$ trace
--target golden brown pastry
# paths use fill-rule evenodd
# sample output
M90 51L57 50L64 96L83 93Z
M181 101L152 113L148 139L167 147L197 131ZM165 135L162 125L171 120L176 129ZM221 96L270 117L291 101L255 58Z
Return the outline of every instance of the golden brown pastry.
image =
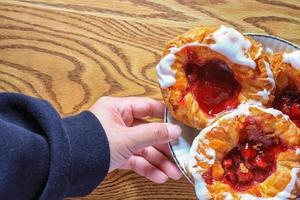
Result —
M196 194L199 199L233 200L272 200L295 199L300 195L300 131L290 119L279 111L272 108L266 109L247 104L243 104L233 111L221 117L211 125L201 131L194 141L190 151L190 156L187 165L187 169L195 182Z
M264 49L261 44L231 28L222 26L217 28L205 27L199 27L179 36L168 42L164 51L164 55L157 67L157 72L162 93L167 107L174 118L190 126L198 128L203 128L212 120L219 115L236 107L240 104L250 99L261 102L262 105L269 106L273 100L274 81L272 72L269 66L269 59Z
M300 51L297 51L289 53L277 53L271 56L272 66L276 81L276 97L274 102L273 107L280 110L284 113L288 115L297 125L300 129Z

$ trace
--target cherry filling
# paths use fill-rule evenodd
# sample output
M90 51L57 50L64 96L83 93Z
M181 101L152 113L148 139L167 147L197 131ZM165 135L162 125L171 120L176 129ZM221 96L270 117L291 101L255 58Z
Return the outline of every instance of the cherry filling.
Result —
M191 92L194 96L198 103L198 104L202 111L211 116L214 116L219 113L228 110L230 110L237 107L239 103L238 100L238 96L241 88L238 82L237 82L225 63L219 60L211 60L203 64L194 62L196 61L192 59L185 65L185 70L189 85L187 90Z
M285 88L280 94L276 95L276 97L273 106L275 108L282 111L283 113L288 115L293 122L300 128L300 92L298 92L295 90L291 88Z
M279 153L286 150L287 148L281 141L278 137L273 137L271 133L264 133L261 129L259 125L254 118L248 117L245 122L241 131L238 145L234 148L226 155L222 161L222 165L224 172L221 181L229 185L234 189L238 191L244 191L248 189L254 185L262 182L273 173L276 169L276 160ZM212 170L210 170L202 175L207 184L212 184Z

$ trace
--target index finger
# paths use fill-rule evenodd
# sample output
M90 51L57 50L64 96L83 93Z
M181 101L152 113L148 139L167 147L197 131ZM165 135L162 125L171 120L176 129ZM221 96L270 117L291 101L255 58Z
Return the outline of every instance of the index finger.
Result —
M123 108L126 109L130 109L132 114L134 118L139 119L147 117L163 118L164 114L165 106L162 102L149 98L145 97L125 97L127 98L122 98L122 104L124 105Z

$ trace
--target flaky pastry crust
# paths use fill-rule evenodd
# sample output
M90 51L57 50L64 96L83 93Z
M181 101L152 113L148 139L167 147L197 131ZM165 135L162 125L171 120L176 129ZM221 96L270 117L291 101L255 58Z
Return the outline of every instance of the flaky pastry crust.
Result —
M271 66L276 82L276 89L279 94L284 88L285 88L289 86L297 90L298 91L300 91L300 69L298 69L290 64L292 63L286 62L284 60L284 52L279 52L272 55L270 56Z
M221 117L210 126L202 130L197 138L195 139L190 153L192 161L187 169L190 174L192 179L202 174L212 168L214 181L212 185L206 184L208 192L209 199L214 199L221 200L225 199L225 195L237 200L248 198L242 198L243 195L247 195L256 199L257 197L266 198L275 198L280 193L286 190L287 199L296 199L300 194L300 155L297 149L300 147L300 131L294 123L287 118L289 117L274 109L265 109L254 106L242 105L242 107L228 114ZM239 192L233 189L228 185L219 180L223 173L221 162L225 155L238 144L242 125L249 116L253 117L260 123L262 128L265 133L273 133L272 136L278 136L289 148L285 151L280 153L277 158L276 164L277 170L261 183L257 184L243 192ZM215 150L215 157L214 162L207 162L212 159L206 152L208 148ZM198 159L196 154L202 154L207 159ZM292 177L292 170L296 170L295 177ZM287 187L290 186L288 192Z
M192 93L186 91L188 87L188 82L185 71L183 67L188 55L183 46L191 43L198 42L205 45L203 46L196 46L194 47L197 58L203 60L203 62L211 60L220 60L227 64L229 69L238 83L241 85L241 90L238 96L238 102L241 103L251 100L255 100L260 102L265 106L270 106L273 100L274 85L274 81L271 80L272 73L269 68L269 59L262 45L254 40L246 36L244 37L251 43L251 47L244 53L246 57L251 59L255 62L256 66L254 69L245 65L237 64L232 61L227 57L217 52L206 46L215 43L214 39L209 36L219 29L215 27L198 27L180 35L167 43L163 55L165 56L170 53L171 49L183 47L176 54L176 60L171 67L175 74L176 83L169 87L165 88L161 88L164 100L169 111L175 119L192 127L198 128L202 128L206 127L208 123L216 117L207 115L199 106ZM263 92L266 95L262 95Z

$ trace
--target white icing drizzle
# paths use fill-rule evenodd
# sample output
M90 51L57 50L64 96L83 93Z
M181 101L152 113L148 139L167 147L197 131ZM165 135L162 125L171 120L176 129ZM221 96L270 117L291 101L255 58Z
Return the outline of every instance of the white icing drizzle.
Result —
M176 59L176 56L173 54L169 54L162 58L160 62L156 67L159 81L160 85L163 89L171 86L176 83L175 74L175 73L171 68Z
M295 187L296 182L297 183L299 184L300 179L299 179L297 174L299 173L300 169L300 168L293 168L290 173L291 175L291 179L289 183L284 190L277 194L276 197L277 199L278 197L278 200L288 199L290 197L294 187Z
M259 90L256 94L262 97L264 99L262 100L268 101L272 90L273 90L275 86L275 82L273 73L270 67L270 64L264 60L263 60L268 78L269 82L272 84L272 88L270 90L264 89L260 91Z
M176 60L176 56L175 54L179 52L184 48L190 46L200 46L202 45L198 42L192 42L194 43L189 43L182 46L178 48L177 47L173 47L169 49L169 54L168 54L164 57L163 57L159 63L156 68L159 81L161 88L165 89L175 84L176 82L175 75L176 73L172 70L172 66L175 62Z
M236 29L226 27L222 25L219 29L209 36L210 39L210 37L215 40L215 43L213 44L208 45L208 47L215 51L220 53L228 58L233 62L242 65L247 66L253 69L257 68L256 67L256 63L252 60L250 56L248 57L245 55L251 46L251 42L245 38L242 34L235 30Z
M184 48L188 47L203 46L200 42L196 41L194 41L196 42L188 43L180 47L171 47L169 50L169 51L171 54L175 54L179 52Z
M214 164L215 160L214 158L209 158L204 155L200 153L196 154L195 153L195 157L197 158L197 160L203 161L201 162L205 162L210 165Z
M242 104L257 106L258 107L262 107L263 106L261 102L259 101L254 100L250 100Z
M250 56L246 58L246 53L251 46L251 42L248 40L240 33L234 29L222 26L220 28L210 35L203 39L206 40L212 39L216 42L213 44L202 44L198 41L191 43L186 44L180 47L173 47L169 49L169 54L162 58L160 62L157 66L157 72L159 80L160 85L163 89L171 86L176 83L175 75L176 73L172 70L172 66L176 60L176 53L180 52L184 48L191 46L205 46L225 56L234 63L249 67L255 69L257 64L252 60Z
M216 155L215 151L211 148L207 148L205 151L207 155L211 157L213 161L214 159L215 161Z
M198 144L201 142L208 144L209 144L209 140L205 139L205 136L208 131L201 131L197 137L195 138L190 150L190 155L193 155L191 156L190 157L188 165L190 170L191 171L195 171L200 172L198 171L203 169L197 165L197 159L210 165L213 165L215 161L216 155L215 151L211 148L207 148L204 152L208 155L206 156L198 152Z
M266 50L267 53L271 55L274 54L273 50L271 48L267 47Z
M203 143L208 144L209 144L209 140L208 139L204 139L203 142Z
M270 90L264 89L262 90L257 92L256 94L262 97L264 99L262 100L268 101L269 100L269 96L271 92Z
M287 63L292 65L295 69L300 70L300 49L299 51L295 51L291 53L284 53L283 56L283 62Z
M196 158L199 159L199 154L197 151L198 144L195 142L193 142L193 144L190 150L190 155L188 159L188 165L187 165L190 172L194 178L194 181L196 190L195 190L197 198L200 200L204 200L212 198L211 197L210 193L207 188L206 185L205 181L202 178L202 173L199 172L203 170L199 165L198 167ZM202 135L200 134L194 139L199 141L202 140L205 136L206 133L205 133Z
M197 188L196 193L197 198L200 200L204 200L211 199L211 195L206 186L206 184L204 180L202 179L201 175L197 174L193 174L195 181L195 188Z
M270 81L272 85L272 90L275 86L275 83L274 76L269 63L264 60L263 61L263 62L265 66L266 71L268 76L268 80Z
M223 200L233 200L233 198L231 194L232 193L226 192L224 193L223 194Z
M207 148L205 151L207 155L212 158L208 158L202 154L198 154L198 146L200 142L207 144L209 144L209 140L205 138L206 134L214 128L218 126L220 121L232 119L237 116L243 116L241 115L249 116L250 112L249 108L254 107L264 112L271 114L275 117L280 115L284 117L284 119L289 120L289 117L278 110L271 108L265 109L267 108L262 108L256 105L256 101L252 101L247 103L241 104L235 109L231 112L226 114L209 126L203 129L199 134L194 140L189 153L189 157L187 165L188 168L194 178L195 184L195 189L198 199L203 200L210 199L210 194L208 190L204 181L201 176L204 172L201 167L197 165L197 161L196 158L211 165L215 163L216 155L215 150L211 148ZM289 196L294 185L297 178L297 174L300 168L294 168L291 172L291 180L287 187L274 198L261 198L253 196L249 194L238 194L240 199L241 200L282 200L283 197L289 197ZM223 193L225 200L229 200L233 199L231 193ZM295 154L300 153L300 149L297 149Z
M296 151L296 155L300 155L300 148L297 148Z
M272 108L264 109L259 108L265 112L269 113L270 114L271 114L276 117L280 115L284 117L283 118L286 120L289 120L289 116L287 115L286 115L280 111L276 109Z
M261 54L263 50L263 49L264 48L260 47L257 53L254 57L254 59L258 58Z
M202 176L203 169L199 166L197 164L197 159L203 161L201 162L206 162L211 165L215 162L215 151L211 148L207 148L206 150L206 154L211 157L209 158L208 158L202 154L198 153L198 146L201 140L204 144L209 144L209 140L205 139L205 134L206 136L207 131L201 131L195 139L190 149L188 161L187 166L190 172L194 178L196 195L199 200L203 200L210 199L211 197L210 193L207 188L206 185L205 181L203 180L201 174Z

